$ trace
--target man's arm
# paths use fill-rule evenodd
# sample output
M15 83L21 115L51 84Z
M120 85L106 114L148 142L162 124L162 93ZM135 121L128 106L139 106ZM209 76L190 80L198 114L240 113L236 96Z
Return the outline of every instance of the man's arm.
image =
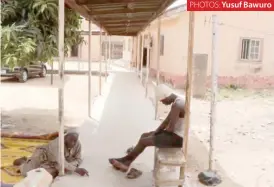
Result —
M180 112L183 112L184 110L184 103L181 102L181 101L177 101L173 103L171 109L170 114L170 118L169 116L170 120L169 123L166 129L166 130L170 132L174 132L175 125L179 119Z
M160 100L164 105L169 105L173 103L177 98L178 96L175 94L173 93L168 96Z
M156 132L161 131L159 130L163 130L168 126L170 119L170 111L169 113L165 119L156 130Z
M173 93L171 94L167 97L162 99L161 102L166 105L169 105L175 101L178 96L175 94ZM171 116L171 110L165 119L157 129L156 132L162 130L166 128L170 122Z
M76 155L74 156L74 160L73 160L68 163L74 166L77 167L82 163L82 157L81 153L82 155L82 149L81 151L82 147L81 149L81 144L78 142L75 149L76 149L75 152L76 150Z
M56 139L54 140L49 143L48 154L52 160L53 162L53 160L57 162L59 166L61 165L59 157L59 144L58 146L59 142L58 139ZM65 160L64 161L64 166L66 170L71 171L75 171L77 167L76 167L72 164L71 164Z

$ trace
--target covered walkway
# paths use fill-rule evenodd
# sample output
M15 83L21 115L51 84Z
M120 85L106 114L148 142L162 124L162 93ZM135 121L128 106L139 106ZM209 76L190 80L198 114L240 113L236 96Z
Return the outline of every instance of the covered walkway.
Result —
M83 146L84 163L80 166L85 168L89 171L90 175L89 177L80 177L76 175L66 176L60 178L55 181L52 186L55 187L63 186L70 187L79 186L83 187L88 186L117 187L124 186L139 187L152 186L153 149L149 148L132 166L143 171L143 176L135 180L130 180L125 178L125 174L115 170L109 165L108 160L109 157L116 157L123 156L127 148L131 146L135 143L142 132L155 129L159 123L154 120L154 110L151 101L145 98L144 89L141 85L140 82L135 73L131 72L116 72L111 77L109 91L111 91L107 94L108 90L106 90L98 101L101 100L99 104L95 103L92 113L97 115L98 118L100 118L97 110L103 106L101 118L96 122L83 124L80 128L82 146ZM98 125L94 133L94 125Z

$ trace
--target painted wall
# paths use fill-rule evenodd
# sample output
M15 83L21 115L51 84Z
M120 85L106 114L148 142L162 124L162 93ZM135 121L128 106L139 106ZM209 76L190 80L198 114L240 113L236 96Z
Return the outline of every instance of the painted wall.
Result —
M123 40L124 47L123 48L123 60L129 62L133 61L132 60L133 54L133 48L134 44L133 37L124 37Z
M83 20L81 28L81 30L85 32L82 36L84 37L84 41L86 41L79 46L78 47L78 56L74 57L73 58L70 54L69 57L66 59L68 60L79 61L88 61L88 53L89 55L88 46L88 41L89 43L88 36L88 21L84 20ZM92 61L99 61L100 57L100 29L94 24L92 24L91 30L92 28L91 47L91 55ZM111 36L111 41L113 44L116 43L120 43L122 44L124 37L122 36ZM102 39L101 37L102 41L109 41L108 36L105 36L103 32ZM111 56L115 56L114 53L115 53L113 50L113 55ZM123 52L121 48L121 50L121 55ZM104 57L100 58L103 59L104 59ZM122 54L121 57L122 59Z
M274 86L274 57L273 53L274 45L274 25L271 23L274 18L274 14L270 12L216 12L218 17L218 36L217 43L218 47L217 52L218 71L220 84L237 84L241 85L259 87L262 85L265 87ZM160 69L164 78L169 79L176 85L182 86L186 72L188 40L188 12L180 12L161 19L161 35L164 35L164 54L160 58ZM212 32L212 12L195 12L195 28L194 53L204 53L209 55L207 72L210 76ZM262 40L261 45L261 60L256 62L252 61L240 61L241 38L258 38ZM153 21L149 30L152 36L153 42L153 46L151 50L151 69L153 75L156 69L157 49L158 42L157 39L157 21ZM143 34L148 33L148 29ZM254 86L254 82L257 84Z

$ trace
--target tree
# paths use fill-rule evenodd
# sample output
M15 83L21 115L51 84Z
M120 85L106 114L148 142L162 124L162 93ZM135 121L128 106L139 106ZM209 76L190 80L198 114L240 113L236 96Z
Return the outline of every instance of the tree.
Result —
M1 2L2 6L1 11L1 25L2 29L1 36L1 61L2 65L7 65L11 68L15 66L24 66L29 64L32 62L53 62L53 58L58 56L58 0L3 0ZM71 46L79 44L83 42L83 37L81 37L79 30L80 30L82 19L80 15L67 7L65 9L65 53L66 57Z

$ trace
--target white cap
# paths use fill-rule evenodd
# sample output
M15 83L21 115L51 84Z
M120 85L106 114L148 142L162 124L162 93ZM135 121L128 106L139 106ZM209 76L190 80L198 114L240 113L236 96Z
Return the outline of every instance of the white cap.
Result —
M161 99L162 99L172 94L173 93L174 93L173 89L172 89L166 85L165 84L161 84L157 86L156 85L155 91L155 95L158 100Z

